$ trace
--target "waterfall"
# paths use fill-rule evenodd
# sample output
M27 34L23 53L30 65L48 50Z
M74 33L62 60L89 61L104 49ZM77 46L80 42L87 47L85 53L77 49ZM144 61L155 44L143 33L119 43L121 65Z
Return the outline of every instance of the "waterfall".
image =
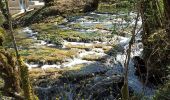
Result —
M21 12L24 12L25 8L24 10L25 7L24 6L24 1L23 0L19 0L19 4L20 6Z

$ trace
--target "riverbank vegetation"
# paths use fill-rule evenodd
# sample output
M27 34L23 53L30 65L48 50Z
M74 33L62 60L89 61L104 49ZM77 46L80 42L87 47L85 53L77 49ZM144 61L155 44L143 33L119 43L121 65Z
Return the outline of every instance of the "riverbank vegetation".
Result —
M0 8L2 15L0 12L0 95L0 99L9 100L15 99L18 100L60 100L64 99L68 100L95 99L99 100L103 99L112 100L141 100L145 99L150 100L168 100L170 97L170 87L169 83L170 63L170 34L170 2L167 0L44 0L45 6L41 8L26 12L18 16L13 17L9 14L9 10L7 0L4 0L7 2L0 1Z

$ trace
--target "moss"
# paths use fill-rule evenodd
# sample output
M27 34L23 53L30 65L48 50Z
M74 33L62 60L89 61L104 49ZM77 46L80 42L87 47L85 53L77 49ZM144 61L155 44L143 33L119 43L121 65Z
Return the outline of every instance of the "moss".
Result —
M105 53L109 52L112 48L112 46L104 46L102 47Z
M86 57L85 55L82 59L84 60L93 61L104 61L105 59L105 58L98 55L88 55Z
M3 42L5 37L5 33L3 29L0 27L0 44L2 44L2 42Z
M0 68L1 74L0 72L0 77L2 77L4 81L4 87L2 87L6 90L4 91L3 92L12 92L21 93L20 83L19 79L20 77L18 71L16 67L16 60L12 54L11 54L6 50L2 48L0 48L0 62L1 60ZM7 95L4 93L3 93L3 95Z
M2 25L5 20L1 12L0 14L0 27Z
M95 30L96 28L99 29L103 29L104 27L104 25L102 24L96 24L94 27Z
M36 48L38 49L34 48L36 49L22 50L20 52L21 55L24 59L25 60L29 62L43 62L41 61L46 62L51 62L55 63L58 62L63 62L66 58L70 58L77 53L76 52L75 50L62 50L54 48Z
M121 90L122 100L129 100L129 93L128 84L126 83L122 86Z
M102 44L94 44L94 48L101 48L105 45Z
M20 68L20 72L21 82L22 88L24 92L24 96L26 100L38 100L38 96L37 98L36 95L34 95L31 85L29 78L28 67L23 63L21 59L19 61Z
M76 24L70 24L66 26L77 29L85 29L87 28L83 26L79 23L74 23Z
M4 87L4 83L5 84L3 79L0 77L0 88Z
M76 65L72 67L60 69L54 68L49 68L44 70L40 68L35 68L29 71L29 75L31 79L31 83L32 81L35 85L35 83L37 80L35 79L40 79L42 77L46 77L46 78L51 80L55 79L56 80L60 78L67 77L71 77L65 73L69 72L68 73L72 72L70 73L81 70L81 68L85 67L85 64L79 64L81 65Z
M71 50L71 48L84 49L89 49L93 48L93 46L89 46L81 45L73 45L69 43L69 44L66 45L65 44L66 48L70 48Z
M32 28L35 31L39 33L38 35L38 39L43 40L51 41L53 42L57 41L56 44L62 44L62 41L63 39L68 41L75 42L86 42L97 41L101 40L101 34L93 32L91 33L83 33L76 31L72 30L68 30L60 29L58 27L51 23L43 23L39 24L36 24L32 25L31 29Z
M35 43L35 40L31 39L22 39L18 41L17 40L17 45L25 48L28 48Z

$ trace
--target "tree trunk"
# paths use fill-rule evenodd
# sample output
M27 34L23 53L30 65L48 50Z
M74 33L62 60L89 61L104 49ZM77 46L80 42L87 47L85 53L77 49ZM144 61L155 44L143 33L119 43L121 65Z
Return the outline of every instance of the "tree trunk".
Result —
M10 37L11 35L12 40L16 55L16 60L15 62L11 55L2 51L1 53L0 51L0 72L3 72L0 75L4 79L5 83L4 89L4 93L10 92L14 92L21 93L21 85L24 93L24 99L29 100L34 100L36 99L34 94L33 93L32 89L30 85L28 70L27 66L24 65L22 61L18 52L18 47L17 49L16 41L14 35L14 33L12 25L12 17L10 13L9 14L9 10L8 1L6 0L4 1L6 2L0 1L1 7L0 5L1 10L3 13L8 23L9 27Z
M6 10L6 12L5 12L7 16L6 17L7 22L8 20L9 29L12 40L14 48L16 53L17 59L18 61L19 56L18 49L16 43L16 39L15 39L12 25L12 17L10 13L9 8L8 2L9 1L5 0Z
M20 84L20 80L18 72L16 69L16 60L10 55L12 54L10 54L3 49L0 49L0 73L1 71L0 76L4 79L5 85L4 84L4 89L6 92L9 91L15 93L15 92L20 93L21 91Z

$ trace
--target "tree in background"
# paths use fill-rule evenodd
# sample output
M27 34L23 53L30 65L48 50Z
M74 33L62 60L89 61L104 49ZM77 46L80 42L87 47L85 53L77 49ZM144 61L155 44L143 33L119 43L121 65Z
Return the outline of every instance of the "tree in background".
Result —
M157 81L158 82L157 84L165 82L163 80L166 76L168 74L167 69L170 64L170 36L170 1L168 0L140 0L139 3L138 7L139 7L140 16L142 17L143 26L142 41L144 46L143 57L145 61L145 64L147 68L147 74L145 82L145 86L146 85L150 77ZM128 79L127 74L125 74L125 81L124 85L121 90L123 100L129 100L128 85L127 79ZM128 73L128 58L126 64L125 62L126 73ZM126 52L128 52L130 52L130 46L132 44L130 40L129 47L129 51ZM129 55L127 54L128 57L131 54L129 53ZM131 41L133 39L133 35L132 37Z
M141 2L140 11L143 23L143 27L142 40L144 47L143 56L145 60L146 67L148 67L148 72L147 79L149 78L149 77L154 75L154 77L159 78L165 77L167 73L166 74L166 69L169 64L170 56L170 40L169 35L170 23L169 18L170 20L170 11L169 6L170 8L169 0L141 0ZM147 80L146 81L147 84Z

